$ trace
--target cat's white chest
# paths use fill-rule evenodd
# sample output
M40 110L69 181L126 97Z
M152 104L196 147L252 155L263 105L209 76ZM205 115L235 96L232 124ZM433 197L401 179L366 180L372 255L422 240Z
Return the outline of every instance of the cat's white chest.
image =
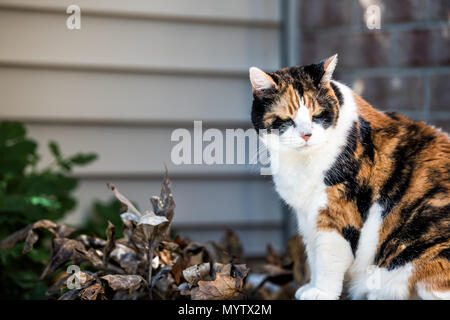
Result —
M286 202L288 204L300 213L306 213L307 210L323 199L322 195L325 191L325 186L323 182L320 178L322 174L317 175L300 168L288 168L284 167L282 171L274 176L273 178L277 192Z
M273 179L276 190L282 199L295 210L298 220L299 228L302 234L311 232L315 229L315 225L318 212L321 208L325 208L327 204L326 187L324 183L324 173L329 165L318 161L314 161L310 158L300 158L288 154L280 156L275 164L279 170L274 169Z

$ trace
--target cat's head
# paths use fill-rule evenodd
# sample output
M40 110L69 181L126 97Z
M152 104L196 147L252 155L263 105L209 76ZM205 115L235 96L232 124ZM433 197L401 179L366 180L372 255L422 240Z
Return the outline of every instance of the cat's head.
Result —
M255 129L264 131L263 141L270 139L272 145L289 150L297 150L303 153L315 149L326 141L336 125L339 116L341 95L335 85L330 82L332 75L337 63L337 54L316 64L285 68L275 72L267 73L255 67L250 68L250 78L253 93L252 120Z

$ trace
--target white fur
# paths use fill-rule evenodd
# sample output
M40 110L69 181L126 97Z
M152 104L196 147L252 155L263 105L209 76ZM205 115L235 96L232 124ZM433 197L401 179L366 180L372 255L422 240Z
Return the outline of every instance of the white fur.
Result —
M333 164L341 152L346 142L347 135L353 124L358 118L357 110L351 89L340 83L333 81L343 95L344 103L341 107L337 125L326 130L321 126L311 123L301 107L295 119L297 126L287 131L280 137L270 133L262 138L269 150L273 178L276 190L285 202L291 206L296 212L300 232L306 245L306 249L311 271L311 281L296 292L296 299L336 299L340 296L345 276L350 283L350 293L353 298L384 299L408 299L408 280L413 269L410 264L391 271L373 266L373 261L379 238L379 232L382 222L380 205L375 204L370 208L368 217L361 231L357 252L354 259L349 243L337 232L318 231L316 225L317 217L320 210L326 207L328 203L324 181L324 174ZM300 132L310 125L312 136L308 141L302 140Z
M375 203L369 210L366 222L361 230L358 244L358 248L355 255L355 261L349 270L347 275L350 279L350 293L353 299L361 299L365 298L368 292L368 287L373 275L374 269L373 263L379 239L379 231L381 226L382 220L381 214L382 210L379 204Z
M300 133L311 133L312 129L312 123L310 115L310 113L307 107L304 103L303 99L299 99L300 101L300 107L297 111L297 113L294 119L294 122Z
M366 298L370 300L400 300L409 299L410 295L409 286L409 281L408 281L412 274L413 267L410 263L390 271L385 268L374 268L372 272L373 281L369 281L366 285L366 289L368 286L368 292Z
M309 285L302 287L296 292L296 298L304 300L317 299L333 300L338 299L341 294L345 273L353 260L352 252L349 243L341 236L336 232L330 232L321 231L317 232L313 243L315 255L314 263L315 273L315 278Z
M417 293L420 298L426 300L450 300L450 291L446 291L430 290L426 289L426 287L424 283L418 283L416 286Z
M350 296L354 299L369 299L373 300L398 299L408 299L410 295L408 281L412 273L412 265L408 264L404 266L391 271L384 268L380 268L374 265L375 254L379 243L379 234L382 224L382 216L381 218L382 208L378 203L374 203L369 210L368 216L362 229L361 228L360 236L354 262L349 269L346 276L349 282L349 290Z

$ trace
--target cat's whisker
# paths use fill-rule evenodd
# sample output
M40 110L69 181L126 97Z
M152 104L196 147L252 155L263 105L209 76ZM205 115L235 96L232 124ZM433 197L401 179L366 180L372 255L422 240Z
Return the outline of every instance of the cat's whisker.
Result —
M258 165L258 159L260 160L259 162L263 162L267 160L268 159L267 148L264 143L259 143L257 148L253 154L249 158L249 164L252 165ZM266 158L262 159L262 157L263 156Z

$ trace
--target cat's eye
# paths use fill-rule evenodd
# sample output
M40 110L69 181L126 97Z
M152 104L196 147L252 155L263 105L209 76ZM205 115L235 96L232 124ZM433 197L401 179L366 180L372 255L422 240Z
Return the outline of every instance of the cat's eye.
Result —
M323 109L321 110L320 110L312 115L312 117L318 119L323 117L324 115L325 117L325 110Z

